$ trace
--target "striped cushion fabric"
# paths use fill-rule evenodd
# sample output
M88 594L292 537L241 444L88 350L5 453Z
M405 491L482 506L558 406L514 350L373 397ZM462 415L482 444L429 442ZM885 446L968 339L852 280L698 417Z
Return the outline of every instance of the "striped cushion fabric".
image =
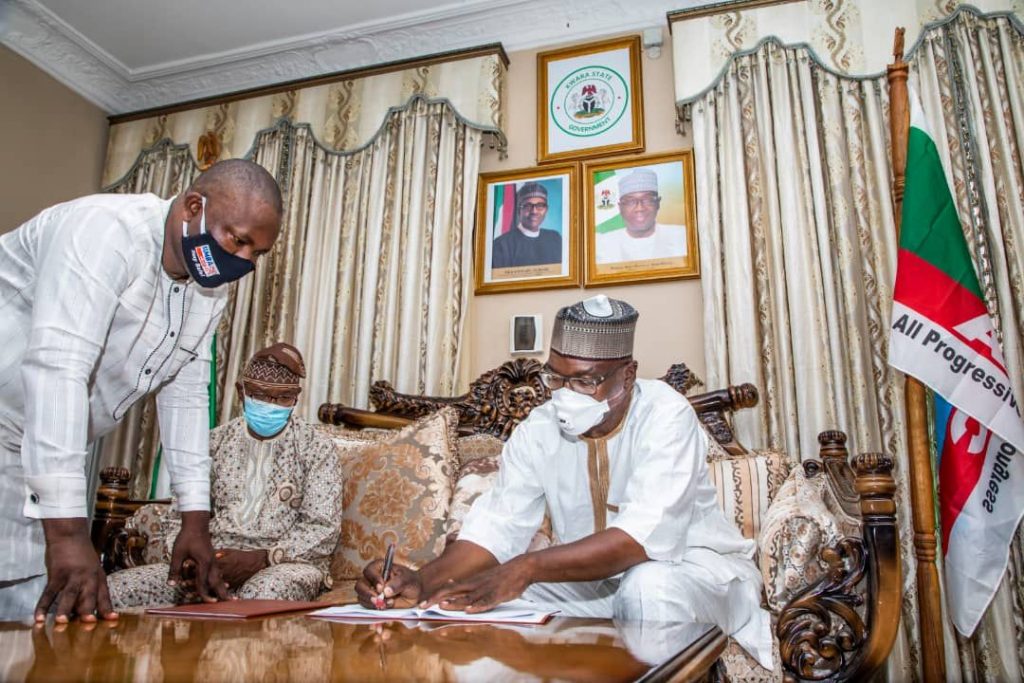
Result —
M713 460L708 463L710 479L716 488L718 500L727 518L733 521L744 537L754 540L758 539L764 515L790 471L790 464L783 452L764 450L738 456L730 456Z

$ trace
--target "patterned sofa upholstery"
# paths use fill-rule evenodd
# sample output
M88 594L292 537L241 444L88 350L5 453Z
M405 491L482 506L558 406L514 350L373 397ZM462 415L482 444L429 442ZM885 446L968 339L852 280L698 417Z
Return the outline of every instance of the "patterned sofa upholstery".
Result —
M778 451L749 451L736 441L731 426L731 412L755 405L759 397L752 384L701 393L702 383L682 364L675 365L661 378L688 397L710 436L709 471L723 509L746 537L758 540L757 560L765 582L765 604L772 611L777 645L774 671L765 671L731 641L720 659L730 680L861 680L879 668L891 649L899 617L900 578L890 457L880 454L862 454L850 460L844 433L830 430L819 435L820 457L798 463ZM350 454L446 407L458 429L449 467L438 467L435 480L451 476L450 501L435 532L439 544L454 538L471 502L491 485L499 467L502 442L533 407L549 399L539 379L539 362L515 359L479 377L464 396L445 398L398 394L387 382L376 382L370 390L374 412L325 403L319 410L322 427L335 441L346 462L360 462ZM108 571L156 560L161 549L150 540L147 529L159 524L161 508L126 499L128 472L108 470L103 473L92 537ZM337 602L352 600L351 583L346 573L325 598ZM537 549L558 542L547 523L537 533L530 548ZM353 539L344 534L335 555L352 554ZM345 472L351 478L362 476L362 469Z

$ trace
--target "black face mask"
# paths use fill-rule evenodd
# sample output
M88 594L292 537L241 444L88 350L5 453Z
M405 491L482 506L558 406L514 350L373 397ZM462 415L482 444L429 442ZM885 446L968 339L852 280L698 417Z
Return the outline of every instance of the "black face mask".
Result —
M200 234L193 236L188 235L188 221L183 221L182 251L188 271L193 279L202 287L213 288L236 280L253 271L255 267L251 261L234 255L223 249L210 233L206 232L205 215L206 196L202 196L203 205L200 224Z

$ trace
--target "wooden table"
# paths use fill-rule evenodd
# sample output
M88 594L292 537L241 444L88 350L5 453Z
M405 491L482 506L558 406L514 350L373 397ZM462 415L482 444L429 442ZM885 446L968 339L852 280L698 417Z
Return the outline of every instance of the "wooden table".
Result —
M473 624L395 622L383 624L330 622L296 614L242 621L191 620L125 615L117 622L36 627L0 623L0 681L225 681L302 681L553 681L695 681L708 677L727 642L718 627L688 624L618 624L602 619L555 618L543 626L520 627Z

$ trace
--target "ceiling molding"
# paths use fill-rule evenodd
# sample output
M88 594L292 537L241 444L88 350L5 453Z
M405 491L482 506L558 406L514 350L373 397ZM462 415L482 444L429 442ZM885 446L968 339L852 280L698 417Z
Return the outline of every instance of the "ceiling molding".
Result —
M129 85L126 71L117 60L108 61L102 57L105 53L38 3L0 0L0 42L87 99L108 112L120 108L122 94Z
M508 51L531 49L665 25L667 11L704 3L692 0L502 0L486 5L449 5L349 27L261 45L131 70L34 0L0 0L0 41L106 111L115 114L152 108L336 72L500 41Z

